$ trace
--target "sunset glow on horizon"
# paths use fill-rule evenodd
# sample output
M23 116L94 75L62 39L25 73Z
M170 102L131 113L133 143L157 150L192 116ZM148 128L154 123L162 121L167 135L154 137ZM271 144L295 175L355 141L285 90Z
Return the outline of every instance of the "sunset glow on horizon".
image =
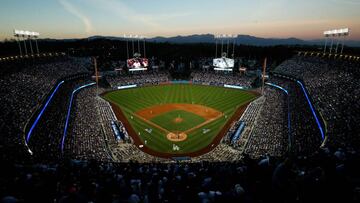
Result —
M59 39L70 38L82 38L96 35L109 36L122 36L126 34L140 34L148 37L186 35L196 34L219 33L242 34L268 38L285 38L294 37L302 39L320 39L324 30L349 27L352 31L348 39L355 40L360 40L360 0L320 0L316 1L290 0L276 0L272 1L260 0L249 1L245 0L184 0L180 1L174 0L53 0L46 1L36 0L29 1L11 0L4 0L0 9L0 41L13 38L13 29L20 29L40 32L42 38L55 38Z

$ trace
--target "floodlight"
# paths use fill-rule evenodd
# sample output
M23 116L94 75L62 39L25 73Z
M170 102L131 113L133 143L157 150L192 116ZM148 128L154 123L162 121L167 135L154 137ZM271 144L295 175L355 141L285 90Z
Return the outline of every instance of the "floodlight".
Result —
M349 28L343 28L341 29L336 29L325 31L322 33L326 36L333 35L333 36L338 35L348 35L350 31Z
M333 41L336 40L338 42L336 46L335 53L337 53L339 42L339 38L346 38L344 37L349 36L350 32L350 29L348 28L343 28L339 29L335 29L324 31L323 34L325 37L324 53L326 53L327 43L327 38L331 37L330 53L330 55L333 49ZM344 43L344 39L342 39L341 48L340 54L341 53L343 53Z
M14 33L16 35L21 35L29 37L35 36L34 37L41 35L37 32L29 31L20 30L16 30L15 28Z

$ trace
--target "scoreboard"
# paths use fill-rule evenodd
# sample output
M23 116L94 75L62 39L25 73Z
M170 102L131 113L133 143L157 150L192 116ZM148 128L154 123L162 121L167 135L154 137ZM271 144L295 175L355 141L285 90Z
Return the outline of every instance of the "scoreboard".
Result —
M233 71L232 70L234 67L234 59L226 58L227 57L223 57L221 58L217 58L213 59L213 62L214 70Z
M131 71L136 71L147 70L147 69L149 65L148 59L146 58L131 58L133 59L128 59L127 62L127 66L130 72Z

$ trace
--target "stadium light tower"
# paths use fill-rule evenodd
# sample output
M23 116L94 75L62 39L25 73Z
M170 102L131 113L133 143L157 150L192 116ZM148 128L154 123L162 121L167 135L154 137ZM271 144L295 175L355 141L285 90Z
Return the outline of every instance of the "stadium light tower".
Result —
M20 55L22 58L22 51L21 47L20 40L21 35L20 34L15 32L15 29L14 31L14 35L18 44L19 48Z
M27 31L14 29L14 35L17 39L19 46L20 54L22 57L22 51L20 41L21 37L22 38L24 43L25 55L27 55L27 51L26 40L29 40L30 45L30 49L32 56L34 52L31 41L32 38L35 39L36 49L38 55L39 53L38 45L37 43L37 39L40 34L37 32Z
M132 46L132 56L136 55L135 54L135 46L134 42L136 39L137 43L137 53L140 53L141 55L141 40L143 40L143 52L144 52L143 56L146 57L146 45L145 41L146 37L141 35L125 35L124 33L124 38L126 41L126 54L128 59L130 58L129 53L129 40L131 40Z
M141 35L124 35L124 38L127 42L127 67L129 72L133 73L139 71L144 71L148 69L149 63L147 58L146 57L146 40L145 42L146 37ZM132 44L132 52L133 54L130 58L129 53L129 49L128 42L131 38ZM143 55L141 52L141 40L143 40ZM137 41L137 49L135 52L135 45L134 41Z
M30 47L31 55L33 55L33 49L31 40L31 36L29 34L27 37L29 41Z
M34 38L36 47L36 51L39 56L39 51L37 39L39 35L38 33L38 35L34 35Z
M337 54L340 40L340 38L342 42L341 45L342 45L341 52L340 51L341 55L343 52L344 42L346 37L349 36L350 32L350 29L348 28L345 28L341 29L335 29L322 32L325 38L324 53L324 54L326 53L327 43L329 36L331 39L331 43L329 52L331 55L333 50L334 38L337 42L336 43L335 54Z
M236 37L237 37L236 35L228 34L222 34L218 35L214 35L216 47L215 54L215 58L218 58L218 41L221 41L221 54L219 55L223 56L224 52L224 43L225 39L227 43L226 52L227 56L229 56L229 47L231 46L231 42L233 44L232 53L232 58L234 58L235 45Z
M216 46L215 53L215 57L213 60L213 66L215 71L222 71L226 72L233 71L234 65L235 64L234 53L235 47L234 49L235 43L236 35L226 34L222 34L218 35L214 35L215 42ZM218 57L218 41L221 41L221 50L220 57ZM230 43L233 43L232 54L230 55L229 53ZM224 40L226 44L226 49L224 52Z
M129 43L128 45L129 38L132 42L132 58L135 54L135 46L134 42L136 39L137 43L137 53L140 53L141 55L141 40L143 40L143 56L146 57L146 45L145 41L146 37L141 35L128 35L128 36L124 34L124 36L123 36L126 41L127 45L127 57L129 60Z
M126 39L126 35L124 35L124 38L126 42L127 56L127 60L129 57L129 43L127 37Z
M143 36L143 48L144 58L146 58L146 45L145 38L147 37Z
M130 38L132 41L132 54L133 56L135 52L134 51L134 40L132 36L130 36Z

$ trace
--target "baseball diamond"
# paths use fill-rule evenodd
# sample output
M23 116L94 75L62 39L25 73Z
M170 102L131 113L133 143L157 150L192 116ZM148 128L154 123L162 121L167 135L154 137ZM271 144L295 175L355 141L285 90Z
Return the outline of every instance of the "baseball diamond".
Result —
M103 97L110 102L116 115L126 126L136 145L142 150L153 155L164 157L189 156L198 156L201 151L205 152L211 150L210 145L218 144L223 135L222 131L226 132L233 121L241 116L241 109L245 108L249 102L253 100L257 97L255 93L248 91L221 87L186 84L173 84L169 85L150 86L113 91L104 94ZM178 147L176 151L172 148L175 142Z

